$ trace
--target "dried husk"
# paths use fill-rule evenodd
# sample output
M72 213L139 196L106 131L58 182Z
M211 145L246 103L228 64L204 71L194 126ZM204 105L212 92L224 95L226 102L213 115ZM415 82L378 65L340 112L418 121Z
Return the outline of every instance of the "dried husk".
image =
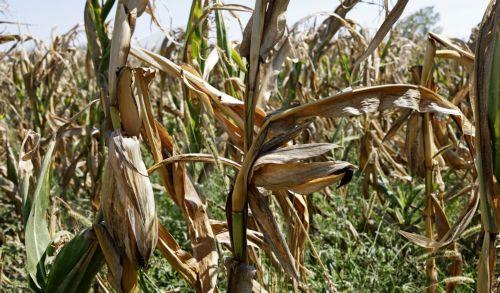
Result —
M142 114L139 102L135 96L132 87L132 80L133 70L128 67L122 67L118 73L117 88L117 96L118 108L120 115L122 129L127 136L139 136L142 124Z
M109 157L106 168L107 172L102 194L102 207L106 226L120 252L126 254L127 258L137 265L145 267L156 246L157 240L157 226L156 211L152 186L140 153L140 143L136 137L125 137L118 131L114 131L108 141L109 145Z

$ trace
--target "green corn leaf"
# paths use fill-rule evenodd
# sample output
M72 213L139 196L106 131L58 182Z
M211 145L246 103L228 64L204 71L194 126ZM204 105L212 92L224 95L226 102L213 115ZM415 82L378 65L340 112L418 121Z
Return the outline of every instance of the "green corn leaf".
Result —
M218 10L215 10L215 18L217 38L217 46L223 49L225 53L228 58L232 58L232 51L233 51L230 45L229 39L227 37L227 32L225 23L223 18L222 11ZM230 76L234 76L233 64L228 64L228 71L230 75ZM220 3L220 0L215 2Z
M233 61L237 64L241 71L246 72L246 70L247 72L246 65L243 61L242 57L240 55L237 51L238 50L231 50L231 57Z
M47 247L50 242L50 237L45 214L49 204L50 184L49 178L51 162L56 140L52 140L50 143L44 158L35 191L32 197L32 204L26 226L25 237L25 242L27 258L27 270L34 284L38 288L43 288L43 283L46 274L42 259Z
M203 72L204 68L204 63L206 55L205 51L208 46L205 39L203 37L203 25L202 21L203 11L203 4L201 0L193 0L191 8L190 15L186 30L186 36L184 52L184 62L188 62L187 57L188 47L190 47L192 61L197 61L200 71Z
M114 6L115 0L107 0L102 7L101 18L103 23L106 19L110 12L112 7Z
M56 257L52 268L47 279L46 292L88 292L95 276L105 261L97 241L89 239L90 230L86 229L74 237L70 242L65 245Z

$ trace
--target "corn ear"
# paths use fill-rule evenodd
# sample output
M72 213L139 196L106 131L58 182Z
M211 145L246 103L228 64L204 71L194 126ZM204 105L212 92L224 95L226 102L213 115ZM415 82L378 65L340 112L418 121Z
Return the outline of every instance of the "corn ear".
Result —
M119 131L113 133L109 139L109 176L115 181L109 193L103 195L102 203L104 218L108 229L118 247L126 254L128 259L141 266L146 266L149 259L152 255L157 243L157 222L153 191L140 151L140 144L137 138L123 137Z

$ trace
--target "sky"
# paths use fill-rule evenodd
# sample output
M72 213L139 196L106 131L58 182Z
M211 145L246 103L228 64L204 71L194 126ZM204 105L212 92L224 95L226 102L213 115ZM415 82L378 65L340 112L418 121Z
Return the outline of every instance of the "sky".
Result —
M83 9L85 0L6 0L9 9L4 15L0 15L0 21L5 20L31 24L29 26L21 25L0 25L0 31L29 33L35 37L44 40L49 40L52 32L59 34L68 30L76 24L83 24ZM424 7L433 5L440 16L440 20L438 24L442 29L442 34L463 39L467 39L472 28L480 22L489 0L410 0L403 13L402 17L409 15ZM188 18L191 0L156 0L158 18L164 28L185 27ZM290 0L287 13L287 21L289 25L308 15L319 12L332 12L339 4L340 0ZM374 32L384 19L384 13L381 7L383 0L366 0L356 6L346 17L351 19ZM161 39L161 33L157 27L151 24L150 16L143 16L138 21L134 36L137 40L146 42L153 39ZM229 34L231 39L241 39L241 32L236 21L230 21L229 13L225 15L230 29ZM242 4L253 8L255 0L224 0L225 4ZM240 13L244 25L249 17L249 13ZM389 0L391 7L395 4L397 0Z

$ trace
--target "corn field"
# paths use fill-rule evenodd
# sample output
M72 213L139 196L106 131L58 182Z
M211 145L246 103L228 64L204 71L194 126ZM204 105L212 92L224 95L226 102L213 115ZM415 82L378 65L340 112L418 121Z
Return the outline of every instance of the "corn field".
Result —
M349 18L349 13L361 0L344 0L331 12L311 15L291 24L285 16L290 0L256 0L253 7L213 0L193 0L185 28L167 31L161 23L154 0L83 0L80 7L85 23L45 42L26 34L0 33L0 221L0 287L2 292L380 292L500 292L500 268L496 267L500 217L500 129L500 39L500 8L496 0L491 0L481 21L466 41L449 37L401 15L410 0L381 1L372 14L383 13L385 18L374 35ZM160 45L146 49L133 39L137 19L147 18L164 32ZM231 40L227 23L230 18L241 23L242 41ZM246 24L238 18L243 14L251 16ZM76 45L77 38L85 38L85 45Z

